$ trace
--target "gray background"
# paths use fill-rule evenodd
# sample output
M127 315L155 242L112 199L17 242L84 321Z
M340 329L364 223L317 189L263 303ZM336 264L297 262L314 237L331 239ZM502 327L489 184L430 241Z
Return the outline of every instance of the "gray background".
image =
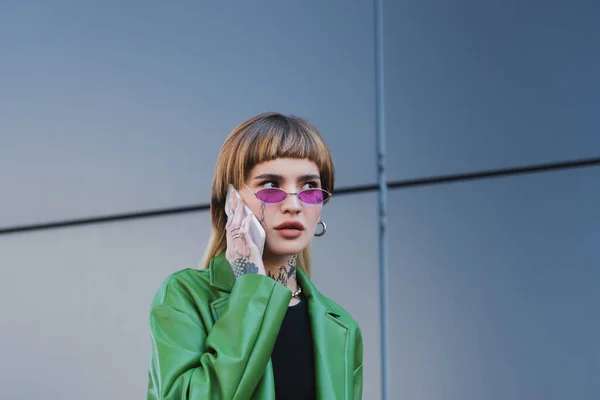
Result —
M600 6L594 1L383 1L383 53L376 53L373 1L235 2L90 1L0 2L0 196L0 399L143 399L150 351L147 311L154 292L170 272L199 265L210 229L208 212L204 211L41 229L43 224L208 203L215 160L224 138L240 121L270 109L303 116L317 125L332 149L338 174L337 187L352 189L377 183L375 79L377 56L383 65L386 154L385 173L388 179L388 378L390 399L597 399L600 395L600 311L600 265L597 248L600 243L600 167L569 169L421 186L401 185L404 180L600 157ZM378 192L371 190L336 196L324 210L328 234L314 241L314 280L319 288L353 314L361 325L365 342L365 399L381 399Z

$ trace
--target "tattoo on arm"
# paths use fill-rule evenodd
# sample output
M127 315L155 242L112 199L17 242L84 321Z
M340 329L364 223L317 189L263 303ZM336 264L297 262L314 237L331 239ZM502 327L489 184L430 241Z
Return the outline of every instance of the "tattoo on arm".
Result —
M245 274L258 274L258 268L255 263L250 262L249 258L251 254L250 249L247 244L245 237L241 237L239 240L234 242L232 247L233 255L233 261L230 263L232 267L236 279ZM231 229L231 233L234 234L238 232L240 228ZM244 227L242 224L242 228Z
M254 274L258 273L258 268L255 264L248 261L248 257L242 256L233 261L233 269L235 277L238 278L242 275L247 274Z

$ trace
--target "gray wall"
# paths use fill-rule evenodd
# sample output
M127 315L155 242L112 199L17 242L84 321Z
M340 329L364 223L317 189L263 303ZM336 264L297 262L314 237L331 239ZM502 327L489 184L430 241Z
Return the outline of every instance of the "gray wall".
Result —
M55 2L33 1L0 5L0 55L0 264L0 321L0 399L143 399L150 348L147 316L150 300L167 273L199 264L209 233L208 212L194 212L56 228L8 232L15 227L207 203L214 164L221 142L235 125L253 114L272 109L307 117L321 129L335 156L339 187L352 188L377 183L375 85L374 4L370 1L308 1L292 5L274 1L236 2L236 7L195 2L115 1L87 3L66 0ZM600 240L600 168L595 167L422 186L394 185L399 181L600 156L600 52L600 8L594 1L449 2L431 1L383 2L384 123L387 143L386 175L394 188L388 192L388 367L389 399L592 399L600 396L599 311L600 277L597 247ZM382 398L378 263L378 193L374 190L336 196L325 209L328 235L314 241L314 280L322 291L346 307L360 322L365 340L365 400Z
M600 399L600 310L600 263L598 253L600 241L600 167L397 189L389 191L389 386L391 399L463 400L488 399ZM384 47L387 174L390 181L423 178L600 157L600 3L593 1L451 1L422 0L397 2L384 0Z

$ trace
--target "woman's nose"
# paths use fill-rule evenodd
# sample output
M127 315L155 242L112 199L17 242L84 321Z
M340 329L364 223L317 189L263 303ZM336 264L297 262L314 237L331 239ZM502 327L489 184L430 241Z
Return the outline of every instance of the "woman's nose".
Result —
M288 195L283 201L281 206L282 208L282 212L287 212L298 213L302 211L302 205L296 193L288 193Z

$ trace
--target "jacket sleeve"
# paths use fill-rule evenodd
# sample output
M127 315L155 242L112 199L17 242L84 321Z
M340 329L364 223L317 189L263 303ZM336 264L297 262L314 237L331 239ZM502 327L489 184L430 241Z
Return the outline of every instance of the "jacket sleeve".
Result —
M244 275L237 280L229 297L225 311L208 332L193 307L182 307L175 302L163 302L152 307L150 314L150 326L153 350L149 371L148 400L247 399L251 397L267 366L281 324L291 298L291 292L286 287L263 275Z

